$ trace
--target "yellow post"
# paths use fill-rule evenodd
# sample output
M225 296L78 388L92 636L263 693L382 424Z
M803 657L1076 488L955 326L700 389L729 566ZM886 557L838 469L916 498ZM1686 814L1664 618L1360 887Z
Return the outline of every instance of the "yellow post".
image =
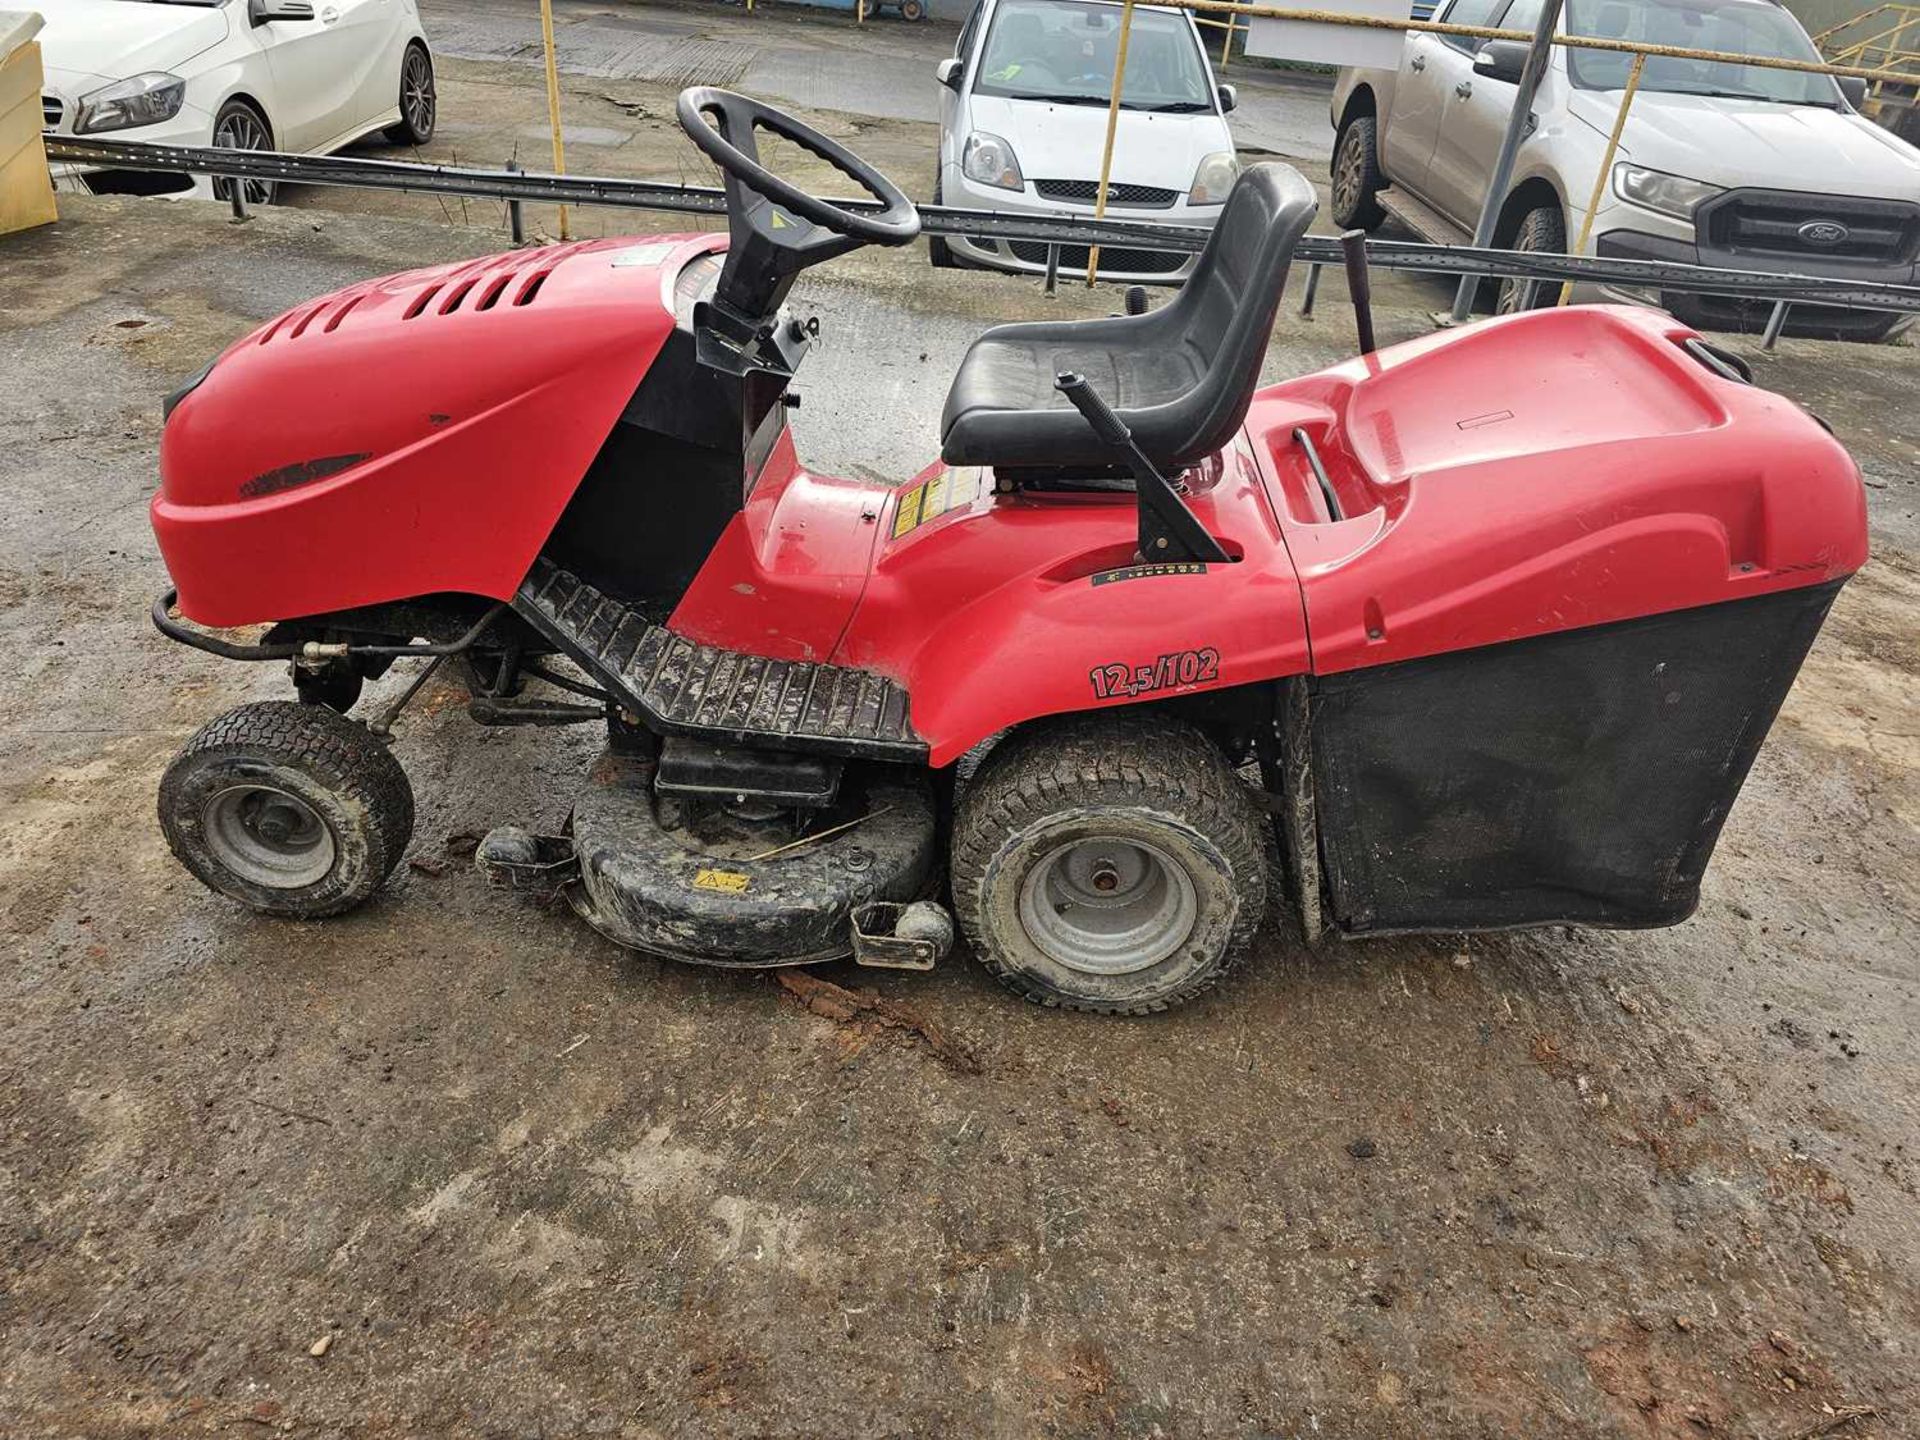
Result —
M554 172L565 175L564 145L560 109L560 97L551 0L540 0L548 106L550 115ZM559 238L563 241L570 239L567 207L563 203L558 210Z
M856 13L858 25L864 26L865 16L866 11L865 4L865 0L856 0Z
M1134 0L1125 0L1112 83L1103 158L1096 199L1095 219L1104 217L1108 197L1111 167L1117 132L1117 124L1130 37L1130 31ZM1091 289L1096 282L1099 248L1096 244L1089 249L1086 285Z
M1230 57L1232 40L1237 24L1236 19L1230 15L1226 23L1225 30L1219 64L1219 68L1223 71L1227 68Z
M1646 53L1636 53L1632 62L1620 104L1582 224L1578 239L1571 252L1576 255L1584 253L1590 238L1598 206L1610 181L1610 175L1630 106L1637 90L1646 59ZM1563 282L1558 304L1564 306L1570 303L1573 287L1573 281Z

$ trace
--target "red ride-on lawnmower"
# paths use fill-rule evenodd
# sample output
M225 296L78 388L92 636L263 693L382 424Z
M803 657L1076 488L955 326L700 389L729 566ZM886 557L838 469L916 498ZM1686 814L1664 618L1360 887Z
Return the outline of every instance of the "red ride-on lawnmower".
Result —
M497 829L478 854L494 878L564 893L583 918L620 944L687 961L748 968L836 959L924 969L952 939L940 879L975 956L1027 999L1103 1012L1162 1010L1213 986L1257 931L1277 855L1304 933L1674 923L1689 915L1720 826L1838 587L1865 561L1865 498L1855 465L1822 425L1665 315L1586 307L1526 313L1420 339L1255 393L1291 253L1316 210L1312 189L1287 166L1244 172L1188 283L1160 309L1108 319L1000 326L971 346L946 400L942 460L898 488L813 474L797 461L787 425L787 388L816 328L783 308L797 272L866 244L906 244L920 227L909 198L861 159L788 116L735 94L699 88L680 96L680 122L725 172L731 235L579 242L369 281L298 307L237 342L169 403L153 522L175 585L154 616L166 634L229 658L289 661L300 701L244 705L201 730L165 774L160 816L173 851L207 885L270 915L329 916L366 900L409 843L412 795L382 736L428 673L453 661L481 724L605 723L608 747L584 779L564 837ZM795 188L758 163L756 129L797 141L865 187L880 203L852 211ZM347 717L363 682L411 655L430 664L371 724ZM272 622L247 643L212 631Z

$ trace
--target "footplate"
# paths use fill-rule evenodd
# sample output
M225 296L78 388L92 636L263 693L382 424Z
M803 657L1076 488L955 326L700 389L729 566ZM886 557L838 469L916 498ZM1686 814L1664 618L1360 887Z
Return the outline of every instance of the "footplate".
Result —
M537 561L513 602L513 608L659 732L748 745L924 764L928 746L911 728L906 690L882 676L848 667L771 659L693 642L649 621L628 606L543 558Z

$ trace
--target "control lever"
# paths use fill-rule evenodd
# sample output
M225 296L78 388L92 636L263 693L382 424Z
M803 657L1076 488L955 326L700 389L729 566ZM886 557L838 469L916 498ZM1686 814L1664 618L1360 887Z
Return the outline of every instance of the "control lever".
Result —
M1376 350L1370 291L1370 280L1366 250L1367 238L1364 230L1347 230L1340 236L1351 299L1355 312L1360 353L1367 356Z
M1055 386L1084 417L1098 438L1118 453L1134 476L1138 503L1138 560L1143 563L1186 561L1226 563L1230 557L1200 523L1133 438L1131 431L1079 372L1057 373Z

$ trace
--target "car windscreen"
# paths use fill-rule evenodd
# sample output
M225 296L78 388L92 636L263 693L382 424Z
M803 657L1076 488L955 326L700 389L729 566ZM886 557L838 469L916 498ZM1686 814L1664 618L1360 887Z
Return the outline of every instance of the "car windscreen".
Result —
M1072 104L1108 106L1120 33L1120 6L1067 0L1005 0L995 12L978 65L974 93ZM1207 67L1183 15L1135 8L1122 87L1122 108L1177 113L1212 112L1214 104Z
M1568 0L1566 33L1668 46L1818 62L1821 58L1799 24L1786 12L1764 0ZM1833 80L1827 76L1728 63L1649 56L1639 85L1644 90L1756 99L1792 104L1838 107L1841 98ZM1633 58L1632 54L1569 48L1566 61L1573 84L1590 89L1623 89Z

